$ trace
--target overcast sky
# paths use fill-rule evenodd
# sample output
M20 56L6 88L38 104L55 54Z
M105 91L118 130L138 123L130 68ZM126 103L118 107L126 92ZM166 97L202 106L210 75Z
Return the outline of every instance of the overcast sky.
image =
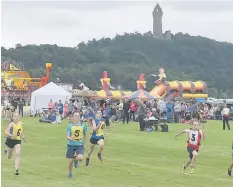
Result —
M136 2L132 1L118 2L69 2L53 2L40 1L36 2L10 2L5 0L2 4L1 10L1 30L2 46L11 47L18 43L23 45L30 44L56 44L60 46L68 46L75 47L79 42L91 40L94 38L99 39L103 37L113 37L117 34L122 34L125 32L133 32L137 31L141 33L152 31L152 11L157 2ZM191 35L200 35L220 41L225 41L233 43L233 1L209 1L205 2L187 1L165 1L159 0L160 4L163 10L163 31L170 30L174 33L180 32L187 33Z

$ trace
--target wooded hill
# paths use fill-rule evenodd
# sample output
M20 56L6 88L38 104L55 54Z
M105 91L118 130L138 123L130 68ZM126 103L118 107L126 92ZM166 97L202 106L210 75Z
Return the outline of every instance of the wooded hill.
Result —
M45 62L50 61L54 64L51 73L52 79L59 77L62 82L77 84L77 80L81 80L92 89L98 89L100 86L100 79L104 70L107 70L111 79L111 84L115 86L119 85L123 88L136 90L136 82L141 72L147 75L151 73L157 74L160 67L164 68L169 80L188 80L192 81L201 80L207 82L209 89L209 95L215 97L229 97L233 98L233 44L214 41L207 38L190 36L187 34L178 33L173 36L173 40L169 41L158 40L154 39L152 33L148 32L143 34L137 33L126 33L123 35L116 35L115 38L103 38L99 40L95 40L79 43L76 48L64 47L60 47L56 45L30 45L22 46L18 43L15 48L6 49L2 46L2 60L7 59L12 59L23 63L25 68L30 72L32 76L38 77L45 73ZM154 87L154 78L147 76L147 89Z

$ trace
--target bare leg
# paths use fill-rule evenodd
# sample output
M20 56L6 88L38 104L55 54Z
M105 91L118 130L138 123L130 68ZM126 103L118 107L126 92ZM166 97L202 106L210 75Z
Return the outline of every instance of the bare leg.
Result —
M191 160L190 157L186 164L184 164L182 169L182 173L185 173L185 171L190 164L191 162Z
M233 160L229 167L229 170L232 171L233 165Z
M18 170L19 168L20 158L20 154L21 146L22 145L18 144L17 145L16 144L14 148L15 150L16 157L15 160L15 170Z
M7 153L8 159L11 159L13 150L15 148L10 148L8 147Z
M89 150L88 154L86 158L86 162L85 165L88 166L89 164L90 157L93 152L94 148L95 148L95 144L91 144L90 147L90 152Z
M99 159L102 163L102 153L104 145L104 141L105 140L101 139L96 143L99 145L99 149L98 156Z
M94 150L95 146L95 144L91 144L90 147L90 151L88 153L87 158L91 158L90 157Z
M233 160L228 169L228 176L230 177L232 174L233 162Z
M73 165L74 159L69 159L68 170L69 170L69 174L72 174Z
M104 146L104 141L105 140L101 139L96 143L99 145L99 153L101 154L103 150Z
M194 150L192 154L193 154L193 156L191 162L191 167L195 167L196 161L198 154L196 150Z
M184 166L185 170L191 163L191 159L189 157L189 159L185 165Z

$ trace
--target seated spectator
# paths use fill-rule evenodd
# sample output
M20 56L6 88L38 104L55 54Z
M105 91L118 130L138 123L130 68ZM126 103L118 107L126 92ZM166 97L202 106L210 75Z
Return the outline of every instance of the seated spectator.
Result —
M150 109L147 110L147 116L146 114L147 118L148 118L152 116L152 111L151 113Z
M52 111L49 116L48 119L50 122L51 123L56 123L56 115L55 111Z
M162 123L163 123L167 121L167 116L166 112L162 112L159 119L161 120L159 120L161 124Z
M156 109L157 108L152 108L152 116L153 116L157 119L159 119L159 115Z
M46 111L43 111L41 114L41 116L39 120L39 122L50 123L49 119L48 118L48 113L47 115Z

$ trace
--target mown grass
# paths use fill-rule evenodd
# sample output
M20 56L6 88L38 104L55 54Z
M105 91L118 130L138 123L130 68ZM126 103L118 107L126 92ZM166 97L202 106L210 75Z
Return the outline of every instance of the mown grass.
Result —
M232 131L222 131L221 121L210 121L205 125L206 139L202 145L197 163L196 171L195 175L185 174L181 174L181 167L188 157L186 150L186 144L187 136L184 135L175 139L174 135L188 125L183 124L169 124L169 133L156 132L148 133L139 131L139 125L135 123L124 125L120 123L113 124L109 130L108 135L105 141L104 160L102 164L97 160L97 149L92 156L89 168L84 166L84 162L80 163L80 167L74 170L72 179L68 179L67 162L65 157L66 149L66 139L65 135L66 131L67 121L63 121L61 125L39 123L37 118L24 118L25 134L28 142L22 144L20 176L14 176L14 159L9 160L2 154L2 187L71 187L75 186L80 187L170 187L233 187L233 178L227 177L227 168L231 160L231 145L233 137ZM2 153L4 147L4 133L7 123L2 121ZM88 128L88 136L90 136L91 128Z

